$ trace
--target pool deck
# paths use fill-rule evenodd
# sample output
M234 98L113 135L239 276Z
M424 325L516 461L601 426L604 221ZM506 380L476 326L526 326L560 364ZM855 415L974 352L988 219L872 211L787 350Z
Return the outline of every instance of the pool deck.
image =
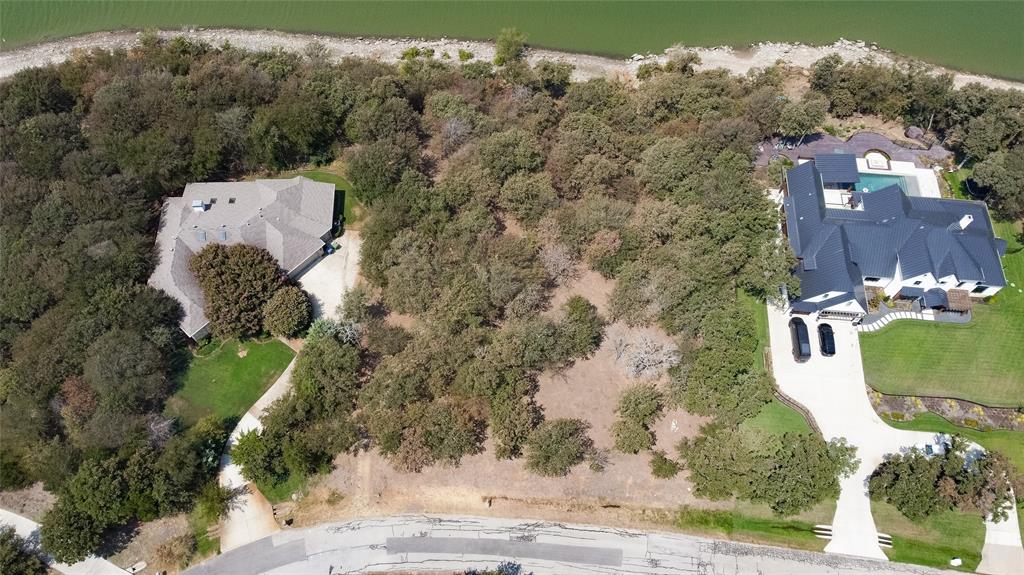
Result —
M767 165L773 155L785 156L795 163L800 159L814 159L817 154L846 153L853 154L862 159L865 153L871 150L881 150L894 162L912 162L916 168L926 168L922 158L937 162L941 162L952 157L952 152L938 145L919 149L907 148L893 142L883 135L871 132L857 132L845 141L840 138L822 133L807 136L801 144L791 149L784 148L780 150L774 148L777 139L762 144L762 149L758 150L757 165ZM890 173L882 171L873 173Z

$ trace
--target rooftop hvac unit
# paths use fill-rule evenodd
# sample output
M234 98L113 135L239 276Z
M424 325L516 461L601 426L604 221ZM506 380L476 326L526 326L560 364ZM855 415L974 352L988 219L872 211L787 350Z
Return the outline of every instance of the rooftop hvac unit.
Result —
M193 212L206 212L206 206L201 199L197 199L192 201L191 205Z

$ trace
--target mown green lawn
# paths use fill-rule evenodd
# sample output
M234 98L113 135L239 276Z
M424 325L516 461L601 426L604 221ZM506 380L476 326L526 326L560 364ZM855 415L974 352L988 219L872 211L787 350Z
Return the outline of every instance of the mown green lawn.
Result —
M955 397L993 406L1015 407L1024 405L1024 309L1024 249L1019 241L1020 225L1004 222L995 224L996 234L1008 241L1008 249L1003 264L1008 284L988 304L975 306L973 320L965 325L915 321L899 321L891 323L880 331L860 335L866 381L872 387L887 394Z
M169 417L179 418L184 425L190 426L203 417L213 415L222 420L238 419L272 384L292 360L294 353L287 345L275 339L267 339L259 341L245 341L231 340L223 342L214 342L200 349L184 375L180 389L168 400L165 412Z
M827 541L816 537L813 532L814 523L799 519L781 519L773 516L761 517L738 511L724 510L706 510L682 507L674 519L674 526L688 533L700 534L740 541L783 546L793 548L816 551L822 551Z
M780 435L787 432L808 433L812 430L802 415L773 398L756 416L743 422L741 426ZM762 371L766 369L763 350L769 346L768 325L766 304L744 292L740 291L737 296L740 304L750 309L754 316L758 340L758 345L753 358L755 369Z
M913 521L905 517L893 505L875 501L872 505L872 512L878 531L893 536L893 548L884 550L890 560L950 569L949 562L954 557L962 558L963 563L959 570L974 571L980 561L985 534L983 519L977 514L948 511L935 514L923 520Z
M968 192L967 185L967 181L971 176L974 168L966 167L954 172L944 172L943 176L949 186L954 198L963 200L968 199L974 199Z

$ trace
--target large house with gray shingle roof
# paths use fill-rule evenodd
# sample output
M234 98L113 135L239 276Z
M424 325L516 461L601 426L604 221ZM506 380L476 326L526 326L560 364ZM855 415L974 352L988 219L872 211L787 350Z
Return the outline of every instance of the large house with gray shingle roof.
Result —
M335 218L335 188L333 184L320 183L301 177L289 179L263 180L240 182L193 183L187 185L182 196L165 199L157 241L159 262L149 281L150 286L161 289L180 302L185 312L180 328L191 338L199 339L207 335L209 321L205 315L203 293L188 266L190 258L210 243L231 244L242 243L262 247L276 258L280 267L292 277L304 271L321 256L326 242L330 241Z
M845 154L820 155L787 171L784 193L785 232L799 263L796 272L801 281L801 297L791 303L792 312L856 319L868 312L866 291L879 290L887 296L918 300L923 307L945 309L951 300L992 296L1006 284L1000 258L1005 252L1007 242L994 236L987 208L982 202L910 196L896 183L871 191L857 190L858 174L854 156Z

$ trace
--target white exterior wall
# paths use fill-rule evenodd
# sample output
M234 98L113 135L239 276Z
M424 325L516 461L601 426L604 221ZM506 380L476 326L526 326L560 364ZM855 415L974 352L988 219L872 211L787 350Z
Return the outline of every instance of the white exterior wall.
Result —
M855 299L854 300L850 300L828 307L820 311L822 312L834 312L857 313L863 314L867 312Z
M802 297L801 300L812 303L816 303L841 296L846 294L850 292L831 291L820 294L810 297Z
M883 288L885 295L891 298L897 294L902 286L902 282L903 280L901 267L898 261L893 276Z

